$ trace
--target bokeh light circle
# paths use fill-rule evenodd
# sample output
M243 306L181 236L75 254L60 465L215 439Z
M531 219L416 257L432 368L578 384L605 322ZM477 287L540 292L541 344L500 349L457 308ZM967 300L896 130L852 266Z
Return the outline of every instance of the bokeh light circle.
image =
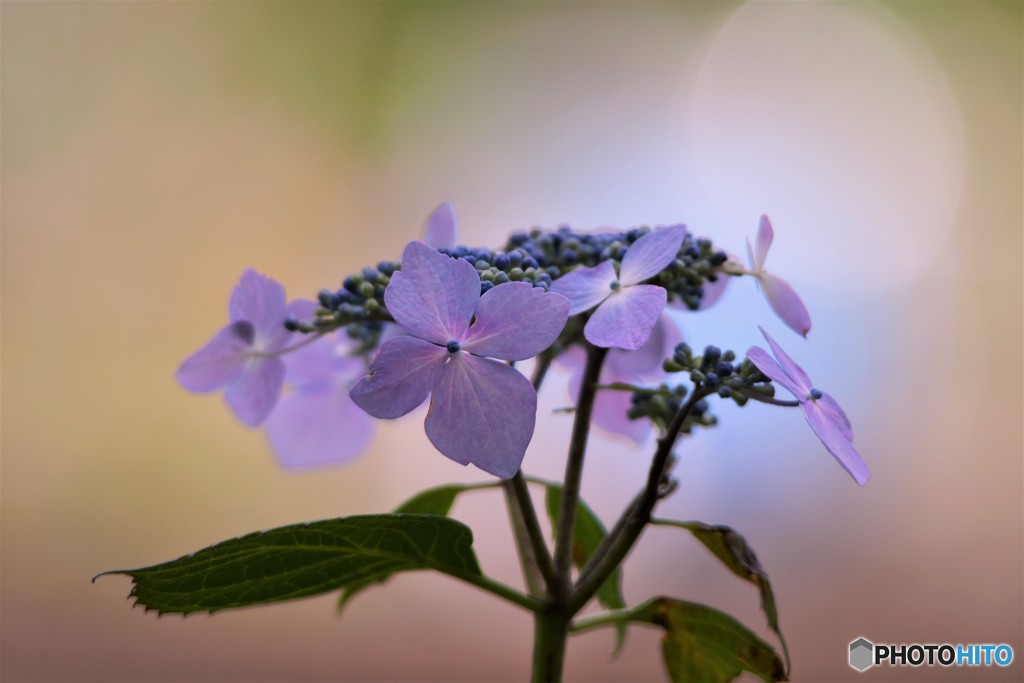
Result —
M717 239L739 251L745 237L753 234L760 213L769 213L785 246L772 252L768 268L796 279L856 290L884 286L918 276L933 262L952 226L964 176L964 141L957 104L939 66L916 36L883 8L855 3L753 3L738 10L710 46L694 85L679 94L678 115L686 121L680 157L683 161L682 182L697 194Z

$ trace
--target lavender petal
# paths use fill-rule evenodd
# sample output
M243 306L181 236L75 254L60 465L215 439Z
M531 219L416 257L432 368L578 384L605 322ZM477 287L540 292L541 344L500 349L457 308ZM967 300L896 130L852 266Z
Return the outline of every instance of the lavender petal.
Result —
M288 468L299 469L347 462L362 453L370 443L373 430L373 418L357 406L339 385L322 385L318 388L295 391L285 396L266 422L267 433L280 464Z
M628 382L656 373L660 373L663 360L671 355L676 344L683 340L676 325L668 315L664 313L658 317L648 341L635 352L622 349L612 349L606 357L605 368L609 382L621 381Z
M774 234L772 226L767 216L763 214L760 218L759 225L752 251L748 242L748 256L751 261L751 268L756 271L762 270L769 250L774 238Z
M752 346L747 350L746 355L763 374L785 388L799 400L802 401L806 398L808 391L796 384L772 356L766 351L760 347Z
M686 227L682 224L654 230L641 237L629 246L621 262L620 273L620 280L624 286L638 284L657 275L675 260L678 251L686 235Z
M603 301L612 293L611 284L617 280L616 272L613 264L609 261L604 261L594 267L588 268L578 268L552 282L550 291L565 296L569 301L569 312L570 316L589 310Z
M286 370L284 362L279 357L261 357L251 359L242 374L227 386L224 398L242 423L251 427L259 426L267 419L275 406L283 387Z
M777 276L770 273L763 273L757 277L762 286L764 295L770 306L779 318L791 329L805 337L811 328L811 323L809 313L799 296L789 283Z
M473 464L485 471L503 479L511 477L518 471L533 434L535 425L537 395L530 382L519 372L503 363L460 352L453 355L437 382L425 422L426 435L440 452L460 464Z
M250 322L255 329L257 341L272 338L280 329L287 315L285 289L280 283L250 268L244 272L238 285L234 288L229 305L229 318L231 322L244 321Z
M849 419L843 410L830 394L823 392L821 398L817 402L822 413L832 421L840 432L847 440L852 441L853 437L852 426Z
M548 348L560 334L567 320L569 303L567 298L556 293L550 293L523 282L512 282L493 287L481 297L476 310L476 321L466 334L462 346L476 355L499 358L505 360L523 360L534 356Z
M760 331L768 343L771 349L773 354L786 373L799 388L802 394L797 396L802 400L807 396L813 387L813 383L807 374L777 343L764 329L763 327L759 326Z
M370 373L358 381L350 391L351 398L358 406L374 417L388 419L400 417L410 412L422 403L434 387L449 356L446 349L414 337L398 336L383 343L371 365Z
M215 391L240 377L245 370L254 337L254 329L250 322L239 321L222 328L207 344L188 357L177 370L176 377L181 386L189 391L203 393Z
M801 404L804 415L812 429L828 450L839 463L853 478L859 485L864 486L870 477L870 473L862 458L852 444L842 433L831 417L823 410L817 401L808 401Z
M346 380L350 382L365 374L366 368L365 360L349 355L355 344L343 330L326 336L283 356L287 369L286 379L291 385L302 388L337 384Z
M457 241L457 220L452 203L446 201L438 206L427 219L423 231L423 242L434 248L455 248Z
M418 241L412 241L405 248L402 259L402 270L394 274L385 292L385 304L395 320L409 333L424 340L443 345L452 340L460 340L468 327L480 296L480 280L476 269L464 259L453 259Z
M604 301L592 315L584 329L584 335L589 342L597 346L620 348L631 350L639 349L647 342L659 317L665 306L667 298L666 292L662 287L651 285L635 285L623 288Z

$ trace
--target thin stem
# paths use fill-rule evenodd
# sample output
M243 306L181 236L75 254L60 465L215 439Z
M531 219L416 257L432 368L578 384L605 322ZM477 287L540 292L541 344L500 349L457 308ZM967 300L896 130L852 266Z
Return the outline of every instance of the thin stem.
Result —
M543 595L545 587L550 591L556 584L554 568L550 552L545 542L534 505L522 473L520 469L513 478L502 482L525 581L532 595ZM545 352L537 357L531 380L535 390L539 390L552 361L551 355Z
M597 628L608 626L617 626L632 615L632 610L628 609L621 609L604 612L599 614L577 620L570 624L569 629L571 633L582 633Z
M560 510L555 537L554 568L558 586L552 597L556 599L567 597L571 589L570 566L574 525L579 496L583 465L598 381L607 349L588 345L585 369L577 403L563 486Z
M658 446L653 458L645 488L634 500L617 523L612 533L607 536L581 572L580 577L567 602L567 607L573 615L585 605L625 558L635 544L647 523L659 498L659 492L675 442L690 412L699 401L714 392L704 389L695 391L675 415L666 432L658 441Z
M750 391L740 390L740 393L752 400L772 405L787 407L800 407L800 401L794 400L786 400L776 399L773 397L768 397L758 393Z
M294 351L304 347L314 342L323 336L325 332L316 332L318 333L306 335L308 337L291 346L283 348L273 352L262 352L256 351L249 354L254 357L277 357Z
M532 596L523 593L481 574L459 574L451 574L451 575L497 596L519 605L533 612L538 613L544 609L544 603Z

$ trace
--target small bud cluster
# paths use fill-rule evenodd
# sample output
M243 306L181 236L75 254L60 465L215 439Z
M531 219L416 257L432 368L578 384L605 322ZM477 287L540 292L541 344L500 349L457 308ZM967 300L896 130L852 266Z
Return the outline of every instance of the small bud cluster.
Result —
M680 409L688 392L687 388L682 385L671 387L663 383L657 390L636 391L632 396L632 404L627 414L630 419L649 419L663 433L667 431L670 424ZM685 417L681 432L689 435L695 427L710 427L717 424L717 418L709 412L709 403L705 400L699 400Z
M505 249L523 250L552 277L557 278L578 266L593 267L606 260L621 262L628 246L650 231L649 227L641 227L619 232L592 234L575 232L566 226L554 231L535 230L511 234ZM696 238L688 234L682 244L675 260L655 279L655 283L667 289L670 299L676 298L692 309L696 309L701 303L704 283L726 276L720 267L729 259L724 251L715 250L710 240Z
M547 291L554 280L577 267L592 267L606 260L620 262L630 244L649 232L646 226L625 231L598 234L578 233L566 227L554 231L531 230L512 234L502 249L457 247L438 249L442 254L466 260L478 271L481 281L481 293L506 282L526 282ZM382 322L392 321L384 300L384 293L394 273L400 269L400 264L384 260L375 267L367 267L345 278L338 290L323 289L317 295L320 306L313 320L288 319L285 324L289 330L308 333L327 332L346 326L349 336L360 342L359 352L369 352L378 346ZM687 235L674 261L653 281L667 290L670 299L677 299L693 310L702 300L704 282L727 276L721 268L728 258L724 252L714 250L710 241ZM580 332L567 328L561 336L558 346L566 346L579 338Z
M731 398L740 406L744 406L752 395L771 399L774 395L774 386L770 381L749 359L745 359L737 366L735 353L731 350L721 351L718 347L710 345L705 348L701 356L694 356L691 347L685 343L681 343L676 346L672 358L664 360L663 369L667 372L689 372L689 376L695 387L701 387L714 391L722 398Z

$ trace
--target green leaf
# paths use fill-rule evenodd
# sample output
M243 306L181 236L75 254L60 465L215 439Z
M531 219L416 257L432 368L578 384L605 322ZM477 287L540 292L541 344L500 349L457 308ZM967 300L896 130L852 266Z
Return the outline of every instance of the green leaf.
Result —
M696 521L659 520L652 520L652 524L677 527L687 529L733 573L740 578L757 586L761 596L761 606L766 615L768 624L778 637L782 646L788 673L790 664L787 644L779 626L777 608L772 588L768 576L753 550L742 536L730 527L721 525L710 525Z
M662 627L665 632L662 642L662 654L670 679L678 683L726 683L749 671L767 683L787 680L785 667L773 648L731 616L707 606L663 597L652 600L630 611L629 621L653 624Z
M416 514L426 514L447 517L457 496L466 491L487 488L494 488L500 484L494 483L459 485L446 485L425 490L412 497L395 509L395 513ZM345 587L339 599L337 606L338 611L342 610L353 597L367 588L386 582L394 572L352 583Z
M579 570L585 565L607 535L607 531L601 521L583 500L579 499L575 518L571 553L574 566ZM622 591L622 571L620 565L601 586L595 596L600 604L612 610L620 609L626 606ZM540 482L546 487L545 504L553 529L557 529L562 499L562 486L547 482ZM617 626L615 653L619 652L624 642L627 626L624 622Z
M472 547L472 532L465 525L442 516L393 514L358 516L287 526L247 535L222 542L176 560L144 568L108 571L100 575L123 574L134 579L130 595L149 612L185 614L202 611L209 612L307 597L375 580L402 571L433 569L462 579L482 575Z

